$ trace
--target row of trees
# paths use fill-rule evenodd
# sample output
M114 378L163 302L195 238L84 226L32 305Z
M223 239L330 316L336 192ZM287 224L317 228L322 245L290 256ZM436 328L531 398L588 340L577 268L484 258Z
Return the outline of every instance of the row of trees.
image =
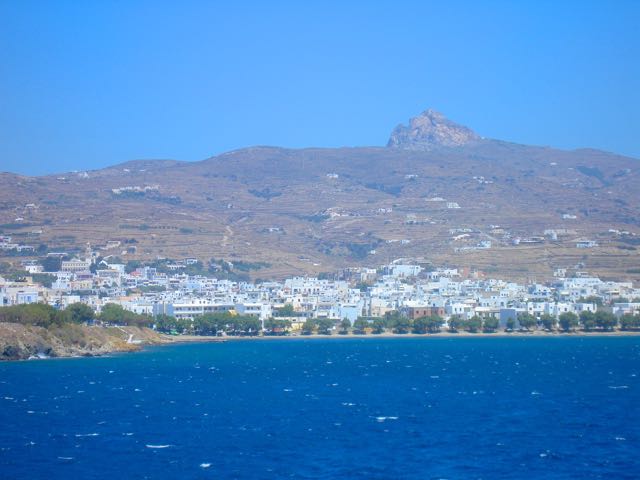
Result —
M163 315L156 317L155 322L156 329L164 333L180 334L211 335L218 335L223 334L245 336L254 336L259 334L262 330L262 323L258 318L248 315L235 315L228 312L221 313L208 313L200 316L196 316L193 321L189 320L179 319L171 316Z
M64 309L58 309L45 303L37 303L0 307L0 322L7 322L38 326L46 328L54 326L61 326L68 323L77 324L91 323L95 320L114 325L144 326L149 327L153 326L154 320L151 316L138 314L131 312L116 304L110 303L103 307L100 315L96 316L92 308L84 303L78 302L69 305Z
M497 318L492 317L484 318L476 315L468 319L465 319L458 315L454 315L449 320L449 331L452 332L466 331L472 333L484 332L489 333L497 332L499 326L499 322Z
M581 328L585 331L592 331L596 330L613 331L617 326L622 330L640 330L640 315L625 314L618 319L613 313L599 311L598 313L582 312L579 316L570 312L561 314L559 318L546 314L539 318L527 313L518 315L517 324L515 319L509 319L506 323L506 331L514 331L518 325L522 331L532 331L539 327L547 331L561 330L567 332ZM353 334L364 334L369 331L374 334L380 334L386 331L398 334L412 333L416 334L439 333L445 323L443 319L437 315L420 317L412 320L393 311L383 317L359 317L353 324L345 319L339 325L338 334L348 334L350 330ZM453 333L464 331L471 333L492 333L499 330L499 319L492 317L483 318L477 315L467 319L455 314L448 320L448 331ZM334 321L326 319L307 319L302 328L302 333L308 335L313 333L324 334L330 334L335 325Z
M588 311L584 311L577 315L572 312L566 312L561 314L558 318L548 314L544 314L537 318L531 314L527 313L519 314L517 318L517 322L523 330L529 331L537 328L541 328L547 331L553 331L558 329L566 332L573 331L579 328L587 332L596 330L611 331L618 327L623 330L631 330L640 329L640 316L628 314L621 316L620 319L611 313L604 311L598 311L595 313ZM513 331L516 327L516 323L515 319L509 319L506 324L506 331Z
M567 312L560 315L558 320L551 316L547 315L542 315L541 320L543 327L547 330L553 330L557 327L564 331L572 331L579 327L586 331L592 331L598 329L606 331L613 331L618 325L623 330L633 330L640 329L640 316L628 314L622 315L619 320L613 313L602 311L598 311L595 313L587 311L582 311L579 316L571 312Z
M439 333L445 323L444 319L436 315L419 317L415 319L408 318L394 312L381 317L360 317L354 321L353 325L346 319L339 323L338 333L343 335L351 332L357 335L361 335L370 332L374 334L381 334L387 331L397 334L405 334L412 333L416 334ZM462 330L473 332L483 331L488 332L495 332L498 327L498 320L492 318L484 321L476 316L467 320L457 316L450 318L449 327L450 331L455 332ZM330 334L335 325L334 320L324 319L307 319L302 328L302 333L308 335L313 333L324 334Z
M144 327L152 327L154 324L154 319L152 316L143 314L137 314L128 310L117 304L112 303L108 303L103 306L100 314L96 319L102 322L113 325L120 325Z
M412 332L417 334L432 333L436 333L440 332L445 322L443 318L437 315L419 317L412 320L401 315L397 312L392 312L384 316L384 328L399 334ZM466 319L458 315L454 315L449 319L448 326L450 332L454 332L464 331L475 333L482 331L487 332L493 332L497 331L499 324L498 320L492 317L486 319L476 316ZM372 332L380 332L379 325L378 328L373 328Z
M49 305L41 303L34 303L4 307L0 307L0 322L5 322L18 323L26 325L33 325L48 328L52 326L60 326L67 323L74 323L79 324L89 322L94 319L94 313L92 308L82 303L75 303L70 305L64 309L57 309Z
M83 324L97 320L107 324L146 327L154 327L163 333L206 335L242 335L253 336L262 333L266 335L286 335L292 326L288 318L276 317L265 320L264 325L257 317L228 313L210 313L186 320L164 315L155 317L133 313L114 303L108 303L102 309L100 315L96 316L92 308L82 303L75 303L62 310L46 304L37 303L4 307L0 307L0 322L9 322L48 327L68 323ZM302 334L309 335L316 333L322 335L330 335L337 326L339 334L364 334L368 332L379 334L388 331L398 334L414 334L439 333L445 323L443 318L436 315L409 319L394 311L382 317L360 317L352 324L346 318L338 324L333 320L308 318L302 326ZM640 330L640 315L625 314L619 318L611 313L603 311L593 312L584 311L577 315L568 311L557 318L546 314L538 318L528 313L518 315L517 320L509 319L506 323L506 331L514 331L518 325L524 332L540 328L548 331L558 330L569 332L580 328L585 331L611 331L618 327L622 330ZM498 330L500 324L495 317L483 318L476 316L467 319L454 315L449 319L448 328L450 332L466 331L472 333L485 332L490 333Z

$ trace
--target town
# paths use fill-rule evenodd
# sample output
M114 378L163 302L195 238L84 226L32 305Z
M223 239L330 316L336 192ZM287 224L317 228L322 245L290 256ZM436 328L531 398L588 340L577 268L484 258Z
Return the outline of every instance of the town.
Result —
M640 328L640 288L635 288L631 282L604 281L580 271L569 277L563 269L557 270L553 280L543 283L520 284L454 268L439 268L402 258L378 268L350 268L325 278L292 277L281 281L250 282L245 276L235 274L240 266L245 270L261 266L213 259L206 270L198 259L164 260L152 266L136 262L118 263L119 258L72 258L65 260L54 254L35 260L24 261L19 272L0 278L0 306L7 307L43 303L58 311L83 303L92 310L86 320L127 324L127 318L166 333L254 335L261 334L274 335L324 333L381 333L386 330L396 333L436 333L444 326L450 331L476 332L554 330L633 330ZM234 318L251 320L241 325L228 319Z

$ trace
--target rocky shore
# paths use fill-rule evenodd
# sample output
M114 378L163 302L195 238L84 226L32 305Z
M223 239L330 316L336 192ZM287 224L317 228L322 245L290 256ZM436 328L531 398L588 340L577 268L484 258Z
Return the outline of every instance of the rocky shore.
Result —
M0 323L0 360L22 360L31 358L97 356L117 352L136 351L145 345L165 343L172 341L166 337L148 328L128 327L103 327L68 324L60 327L45 328L14 323Z

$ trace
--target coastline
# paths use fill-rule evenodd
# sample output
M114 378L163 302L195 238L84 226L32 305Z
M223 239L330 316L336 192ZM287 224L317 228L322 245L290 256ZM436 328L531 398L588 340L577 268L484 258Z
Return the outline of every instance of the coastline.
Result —
M188 335L176 337L171 337L169 344L192 343L222 343L228 341L280 341L315 340L328 339L332 340L341 339L374 339L378 338L391 339L413 338L422 339L445 338L543 338L557 337L561 338L574 337L615 337L640 336L640 331L618 331L606 332L602 331L588 332L581 331L569 332L546 332L542 331L522 332L501 332L490 333L480 332L476 333L462 332L457 333L444 331L436 333L417 334L413 333L401 334L386 332L379 334L349 334L343 335L339 334L321 335L317 334L309 335L296 334L292 335L268 336L202 336Z
M147 328L125 327L99 327L73 326L84 336L81 342L76 337L71 340L58 338L55 334L40 327L27 327L22 324L0 324L0 361L45 360L55 358L74 358L103 356L115 353L136 352L150 346L159 346L198 343L215 343L257 341L275 342L284 341L356 340L393 339L434 339L477 338L485 339L496 338L576 338L599 337L640 337L640 331L583 331L563 332L533 331L527 332L519 331L509 332L499 331L492 333L483 332L473 333L462 331L456 333L447 331L421 334L412 333L400 334L389 332L377 334L350 334L308 335L297 334L274 336L209 336L187 335L171 336Z
M136 327L109 327L68 324L51 328L5 322L0 322L0 361L16 361L36 359L86 357L101 356L119 352L130 352L137 351L146 346L169 343L171 339L148 328Z

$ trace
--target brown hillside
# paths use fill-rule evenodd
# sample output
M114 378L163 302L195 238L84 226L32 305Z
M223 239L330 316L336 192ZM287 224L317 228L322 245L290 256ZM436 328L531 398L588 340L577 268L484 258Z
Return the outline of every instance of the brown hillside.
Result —
M560 266L618 278L639 278L632 272L640 267L639 243L640 225L640 161L596 150L567 151L488 140L457 130L449 120L445 129L429 130L431 124L401 134L391 147L286 149L273 147L254 147L233 151L199 162L135 161L102 170L38 177L25 177L9 174L0 174L0 229L16 241L61 250L105 244L107 240L122 240L123 246L106 253L122 255L125 240L135 239L137 251L123 258L189 257L257 260L269 262L273 267L256 273L261 277L300 273L315 273L353 265L375 265L400 257L412 257L516 277L545 276ZM548 235L545 242L513 245L513 239L540 236L550 229L561 231L556 240ZM578 239L597 240L598 248L576 249ZM491 250L468 250L483 241L491 241ZM460 208L447 208L447 202L456 202ZM608 230L629 231L629 235L612 233ZM576 215L576 219L563 219L563 214ZM451 133L455 140L441 139Z

